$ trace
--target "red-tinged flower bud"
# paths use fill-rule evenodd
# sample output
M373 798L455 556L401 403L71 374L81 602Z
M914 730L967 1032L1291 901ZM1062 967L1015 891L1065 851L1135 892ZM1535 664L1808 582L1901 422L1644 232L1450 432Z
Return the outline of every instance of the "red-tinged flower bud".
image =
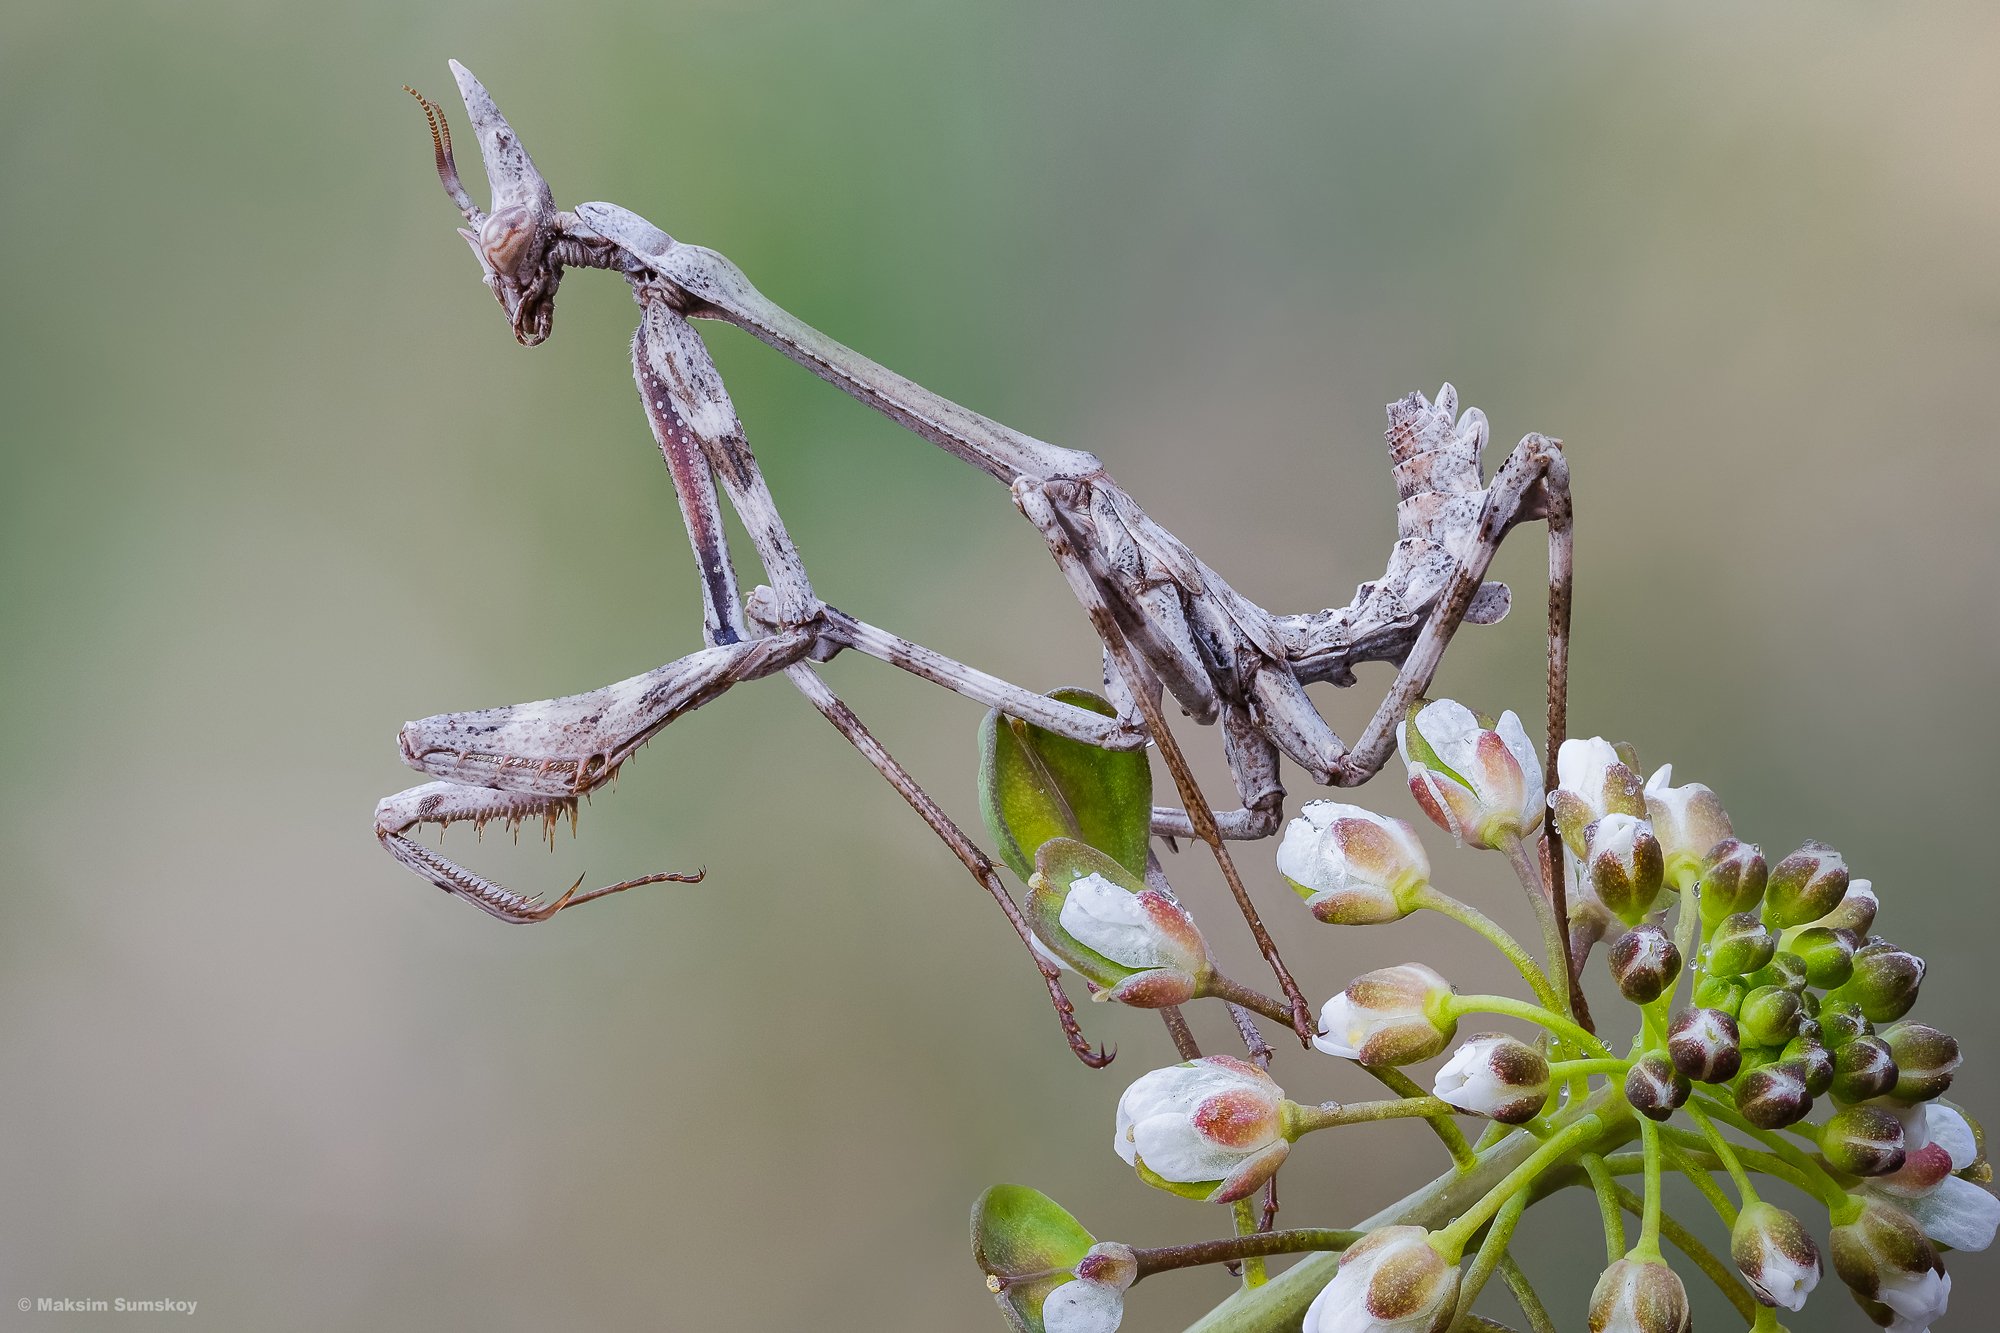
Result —
M1722 1083L1734 1078L1741 1065L1741 1041L1736 1021L1730 1015L1714 1009L1699 1008L1685 1011L1675 1018L1669 1030L1668 1050L1675 1067L1693 1082Z
M1844 984L1852 975L1854 954L1858 946L1858 939L1848 930L1815 925L1803 928L1795 935L1787 931L1786 953L1802 961L1807 984L1823 990L1834 989Z
M1853 1000L1867 1018L1878 1025L1904 1017L1914 1005L1926 970L1924 959L1879 938L1866 944L1854 955L1854 974L1836 993L1840 998Z
M1870 881L1866 879L1851 879L1843 896L1831 911L1817 919L1785 930L1780 943L1780 948L1790 948L1788 941L1805 928L1818 927L1849 931L1859 940L1865 940L1877 915L1879 903Z
M1740 977L1756 973L1770 963L1776 951L1776 940L1755 912L1742 912L1723 917L1713 928L1707 956L1708 974L1721 977Z
M1044 1333L1114 1333L1122 1321L1124 1293L1138 1277L1137 1255L1127 1246L1112 1241L1096 1244L1076 1266L1076 1279L1056 1287L1044 1300L1041 1313Z
M1801 1309L1823 1274L1822 1259L1817 1246L1798 1218L1764 1201L1751 1201L1740 1211L1731 1236L1731 1257L1761 1303L1795 1312Z
M1834 848L1821 842L1810 841L1770 869L1763 910L1765 923L1779 929L1812 922L1828 914L1844 897L1850 880L1844 860Z
M1624 1086L1624 1094L1628 1103L1641 1114L1654 1121L1665 1121L1686 1102L1691 1092L1691 1084L1664 1053L1656 1052L1646 1054L1634 1063L1627 1076Z
M1908 1213L1881 1200L1865 1200L1857 1218L1831 1229L1829 1253L1837 1273L1859 1298L1890 1309L1905 1330L1925 1330L1945 1313L1951 1284L1934 1247Z
M1038 848L1025 914L1037 938L1050 954L1095 985L1093 998L1151 1009L1182 1004L1198 995L1212 970L1207 947L1190 914L1169 894L1146 886L1108 856L1073 839L1053 837Z
M1665 765L1648 778L1644 791L1647 816L1664 853L1666 881L1679 892L1697 880L1709 850L1734 836L1729 817L1713 791L1699 782L1671 787L1672 765Z
M1670 935L1658 925L1646 922L1627 932L1611 947L1608 957L1611 973L1622 995L1632 1003L1644 1005L1651 1002L1672 988L1683 966L1681 956Z
M1643 819L1648 809L1642 780L1611 743L1600 737L1587 739L1574 738L1564 741L1557 754L1558 785L1550 797L1560 835L1571 854L1584 861L1588 852L1587 826L1615 813Z
M1902 1102L1928 1101L1942 1095L1950 1086L1961 1059L1958 1041L1950 1035L1920 1022L1901 1021L1887 1028L1879 1035L1891 1053L1898 1072L1897 1080L1889 1095Z
M1334 1279L1314 1299L1303 1318L1302 1333L1441 1333L1449 1325L1459 1292L1459 1267L1438 1250L1427 1230L1414 1226L1388 1226L1377 1228L1345 1251Z
M1734 1100L1738 1112L1751 1123L1765 1129L1778 1129L1801 1121L1812 1111L1813 1099L1807 1085L1805 1070L1784 1060L1750 1070L1739 1078L1734 1087Z
M1714 976L1707 976L1694 988L1693 1001L1697 1007L1713 1009L1734 1017L1750 988L1742 979Z
M1366 973L1328 1001L1322 1010L1315 1047L1329 1054L1371 1065L1401 1065L1421 1062L1442 1052L1456 1033L1456 1021L1446 1010L1454 989L1440 974L1422 964L1410 963Z
M1328 801L1313 801L1289 823L1276 856L1278 870L1320 921L1336 924L1374 924L1397 921L1417 908L1417 895L1430 883L1430 869L1425 852L1410 824L1354 806Z
M1259 1068L1231 1056L1209 1056L1150 1072L1129 1086L1118 1104L1114 1148L1149 1183L1183 1196L1215 1202L1232 1202L1258 1189L1282 1164L1291 1146L1283 1131L1282 1089Z
M1821 1008L1818 1018L1821 1028L1821 1040L1832 1050L1837 1050L1857 1037L1875 1035L1875 1027L1861 1012L1857 1004L1846 1000L1837 1001L1829 999Z
M1685 1287L1678 1276L1663 1263L1641 1261L1630 1257L1613 1262L1601 1275L1593 1291L1588 1314L1589 1333L1689 1333L1690 1313Z
M1766 891L1768 871L1765 859L1756 845L1729 838L1711 849L1704 859L1699 880L1700 907L1704 923L1711 928L1724 917L1757 909Z
M1586 854L1583 860L1585 875L1598 901L1627 925L1636 925L1647 916L1662 887L1664 863L1660 846L1646 821L1635 816L1613 813L1589 825L1585 831Z
M1451 1105L1509 1124L1520 1124L1534 1117L1548 1099L1552 1074L1545 1054L1516 1038L1502 1034L1482 1034L1463 1043L1435 1076L1433 1094Z
M1809 1096L1816 1098L1829 1092L1835 1072L1835 1056L1816 1036L1802 1033L1786 1045L1780 1056L1782 1060L1795 1066L1802 1073Z
M1902 1168L1906 1155L1906 1141L1903 1123L1894 1113L1880 1106L1856 1105L1838 1109L1817 1131L1822 1154L1833 1167L1850 1174L1863 1177L1888 1175Z
M1836 1101L1852 1104L1869 1101L1892 1091L1901 1075L1890 1045L1879 1036L1863 1036L1852 1039L1836 1050L1833 1080L1829 1090Z
M1447 699L1417 705L1398 727L1398 747L1408 771L1411 792L1432 821L1471 847L1499 849L1518 837L1532 840L1543 821L1541 761L1518 717L1510 710L1489 726L1463 704Z
M1781 1047L1797 1034L1802 1015L1799 998L1792 990L1766 985L1748 991L1738 1009L1736 1017L1742 1041L1761 1046Z

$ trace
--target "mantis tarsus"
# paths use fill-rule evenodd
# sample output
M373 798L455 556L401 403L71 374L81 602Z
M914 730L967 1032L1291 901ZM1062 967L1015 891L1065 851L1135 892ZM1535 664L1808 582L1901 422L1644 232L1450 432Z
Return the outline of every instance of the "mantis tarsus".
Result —
M1287 998L1302 1041L1313 1021L1234 868L1224 840L1265 838L1282 824L1281 754L1322 785L1356 786L1376 774L1394 746L1396 724L1428 685L1457 626L1498 621L1510 605L1506 586L1481 581L1503 536L1521 520L1547 520L1550 556L1550 753L1561 738L1570 576L1570 502L1561 443L1534 433L1523 438L1487 484L1480 470L1488 423L1476 407L1460 415L1449 383L1433 404L1416 392L1390 405L1388 440L1399 494L1398 537L1386 571L1341 608L1276 615L1245 599L1119 489L1093 455L1039 441L942 398L827 337L768 300L721 254L677 241L638 215L606 202L564 211L481 83L452 62L494 194L490 211L476 207L460 182L442 109L416 93L432 126L438 176L469 226L460 230L524 346L549 336L556 290L566 268L608 269L627 280L642 312L631 352L642 406L671 474L700 575L704 648L640 676L580 695L408 722L399 734L403 761L435 780L380 802L376 833L391 854L434 884L509 922L544 921L567 906L680 875L652 875L546 901L509 891L407 837L420 824L541 819L551 828L662 727L741 682L781 673L881 772L1005 910L1024 943L1031 937L992 864L828 688L813 667L846 649L865 654L1052 732L1116 750L1157 745L1183 804L1154 810L1155 834L1202 839L1212 850ZM997 478L1045 542L1104 645L1104 681L1117 716L1102 716L1004 681L830 607L816 596L692 318L734 324L926 440ZM1393 662L1401 670L1355 746L1348 748L1307 698L1307 683L1351 684L1361 661ZM1239 808L1214 812L1198 787L1161 712L1165 694L1198 723L1219 725ZM717 480L746 527L767 584L741 595L723 526ZM1093 1065L1109 1059L1082 1036L1052 964L1036 957L1073 1049Z

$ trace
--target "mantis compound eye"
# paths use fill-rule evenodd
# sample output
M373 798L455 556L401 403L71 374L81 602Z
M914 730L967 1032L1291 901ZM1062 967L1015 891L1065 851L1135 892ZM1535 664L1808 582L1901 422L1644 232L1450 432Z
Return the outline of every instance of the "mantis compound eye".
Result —
M488 216L479 228L477 246L482 258L496 273L510 278L517 276L535 234L535 220L526 207L515 206L502 209Z

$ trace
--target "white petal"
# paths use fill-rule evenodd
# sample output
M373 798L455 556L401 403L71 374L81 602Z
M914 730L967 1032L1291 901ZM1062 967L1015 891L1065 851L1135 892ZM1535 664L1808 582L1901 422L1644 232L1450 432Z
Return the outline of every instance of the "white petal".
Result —
M1059 913L1062 928L1086 947L1123 966L1141 969L1174 965L1179 960L1169 957L1168 946L1133 894L1095 873L1075 879Z
M2000 1226L2000 1199L1977 1184L1953 1176L1947 1178L1934 1190L1920 1197L1897 1201L1916 1220L1928 1238L1957 1250L1980 1251L1990 1247Z
M1065 1283L1053 1290L1045 1299L1042 1311L1043 1324L1047 1333L1114 1333L1123 1319L1123 1294L1107 1284L1078 1279Z
M1530 820L1542 807L1544 786L1542 765L1535 747L1518 716L1510 710L1502 713L1494 728L1523 770L1525 788L1530 798L1523 807Z
M1200 1134L1186 1114L1163 1114L1139 1121L1132 1129L1137 1156L1152 1172L1169 1181L1184 1183L1221 1180L1249 1153L1222 1146Z
M1454 700L1442 699L1429 704L1417 714L1415 721L1418 732L1447 768L1463 776L1471 763L1476 735L1483 729L1474 713L1464 705Z
M1654 772L1645 784L1644 792L1646 796L1651 797L1662 795L1671 788L1672 765L1667 763Z
M1945 1148L1950 1155L1953 1171L1963 1170L1975 1161L1978 1153L1977 1142L1970 1124L1960 1111L1944 1103L1933 1101L1930 1105L1928 1120L1931 1141Z

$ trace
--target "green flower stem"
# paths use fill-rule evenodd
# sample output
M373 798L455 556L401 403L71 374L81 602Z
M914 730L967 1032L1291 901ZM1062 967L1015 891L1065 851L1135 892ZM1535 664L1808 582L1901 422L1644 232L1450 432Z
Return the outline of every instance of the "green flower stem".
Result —
M1542 1171L1581 1144L1601 1134L1608 1126L1606 1120L1596 1112L1587 1112L1541 1143L1531 1155L1446 1227L1434 1233L1434 1244L1447 1256L1461 1254L1470 1237L1493 1216L1515 1194L1529 1186Z
M1236 1200L1233 1206L1235 1227L1239 1237L1256 1234L1258 1230L1258 1218L1252 1204L1248 1198ZM1245 1256L1242 1262L1243 1285L1247 1288L1263 1285L1269 1278L1263 1256Z
M1435 911L1467 927L1484 938L1508 959L1528 984L1542 1004L1557 1009L1567 1007L1543 970L1511 934L1498 924L1469 905L1427 884L1415 897L1416 907Z
M1289 1029L1294 1021L1290 1006L1229 978L1218 971L1211 970L1203 982L1198 995L1216 998L1238 1005L1280 1023Z
M1742 1161L1751 1165L1759 1172L1792 1185L1802 1193L1819 1197L1816 1188L1804 1175L1773 1155L1739 1145L1732 1145ZM1688 1160L1713 1171L1726 1169L1710 1149L1707 1140L1697 1134L1667 1125L1662 1127L1663 1140L1674 1143ZM1615 1153L1605 1156L1607 1168L1614 1176L1638 1174L1643 1171L1643 1157L1637 1153Z
M1547 964L1546 973L1555 987L1557 1003L1553 1006L1567 1017L1575 1013L1571 998L1571 978L1567 944L1539 868L1523 839L1517 836L1506 841L1502 847L1533 908L1542 933Z
M1594 1036L1570 1019L1537 1005L1503 996L1485 995L1464 995L1449 997L1444 1003L1445 1010L1454 1019L1469 1013L1482 1012L1498 1014L1523 1020L1545 1028L1578 1048L1599 1058L1610 1058L1610 1051Z
M1733 1181L1743 1205L1747 1206L1758 1201L1758 1195L1734 1148L1715 1126L1699 1106L1690 1103L1685 1108L1711 1146Z
M1661 1181L1662 1155L1658 1125L1649 1119L1642 1119L1639 1124L1644 1162L1644 1191L1641 1232L1628 1257L1651 1262L1662 1262L1659 1240L1663 1203Z
M1559 1333L1554 1323L1525 1274L1509 1253L1501 1257L1500 1272L1528 1321L1533 1333Z
M1296 1228L1246 1234L1235 1237L1175 1246L1134 1249L1140 1279L1163 1271L1235 1261L1245 1261L1283 1254L1321 1252L1336 1255L1365 1235L1365 1231L1310 1228Z
M1455 1169L1462 1172L1470 1169L1477 1160L1477 1154L1452 1116L1452 1108L1447 1107L1447 1112L1424 1117L1452 1157ZM1420 1085L1395 1067L1362 1065L1363 1069L1405 1100L1427 1097Z
M1699 982L1701 945L1705 943L1706 933L1701 927L1698 880L1687 885L1682 891L1674 937L1676 947L1683 961L1683 969L1690 981L1690 997L1693 993L1693 986ZM1678 987L1678 977L1676 986L1670 988L1665 997L1670 1006Z
M1725 1296L1747 1322L1755 1319L1759 1304L1731 1267L1677 1221L1669 1216L1662 1218L1661 1233L1695 1264ZM1620 1203L1629 1213L1642 1214L1644 1206L1643 1201L1628 1189L1616 1186Z
M1621 1214L1615 1191L1617 1187L1603 1156L1586 1152L1581 1158L1581 1164L1588 1177L1599 1206L1606 1247L1607 1263L1614 1262L1625 1253L1626 1245Z
M1529 1191L1523 1190L1510 1197L1495 1216L1472 1262L1461 1281L1452 1319L1445 1333L1460 1333L1482 1289L1507 1251L1507 1247L1515 1228L1530 1202Z
M1663 1141L1662 1147L1665 1163L1685 1175L1709 1203L1726 1225L1733 1228L1739 1210L1729 1200L1726 1194L1714 1181L1707 1167L1670 1141Z
M1359 1224L1355 1236L1384 1225L1412 1225L1434 1228L1445 1223L1531 1157L1541 1146L1532 1135L1516 1131L1481 1153L1473 1166L1446 1172ZM1239 1290L1192 1323L1186 1333L1268 1333L1289 1327L1296 1329L1309 1304L1333 1277L1338 1265L1337 1253L1313 1253L1256 1290ZM1593 1113L1613 1122L1614 1128L1606 1137L1615 1141L1618 1131L1629 1131L1629 1117L1610 1090L1602 1090L1565 1114L1572 1119Z
M1579 1059L1559 1061L1551 1064L1551 1078L1556 1081L1564 1081L1576 1076L1603 1075L1621 1077L1629 1072L1632 1061L1613 1057Z
M1810 1192L1832 1210L1844 1205L1848 1192L1818 1163L1777 1134L1754 1126L1734 1110L1702 1095L1699 1109L1758 1140L1810 1182ZM1696 1106L1694 1098L1687 1105Z
M1333 1102L1311 1105L1286 1101L1281 1103L1280 1116L1286 1138L1294 1140L1307 1133L1347 1125L1400 1118L1422 1117L1428 1119L1456 1114L1459 1109L1435 1096L1420 1095L1398 1099L1347 1103Z

